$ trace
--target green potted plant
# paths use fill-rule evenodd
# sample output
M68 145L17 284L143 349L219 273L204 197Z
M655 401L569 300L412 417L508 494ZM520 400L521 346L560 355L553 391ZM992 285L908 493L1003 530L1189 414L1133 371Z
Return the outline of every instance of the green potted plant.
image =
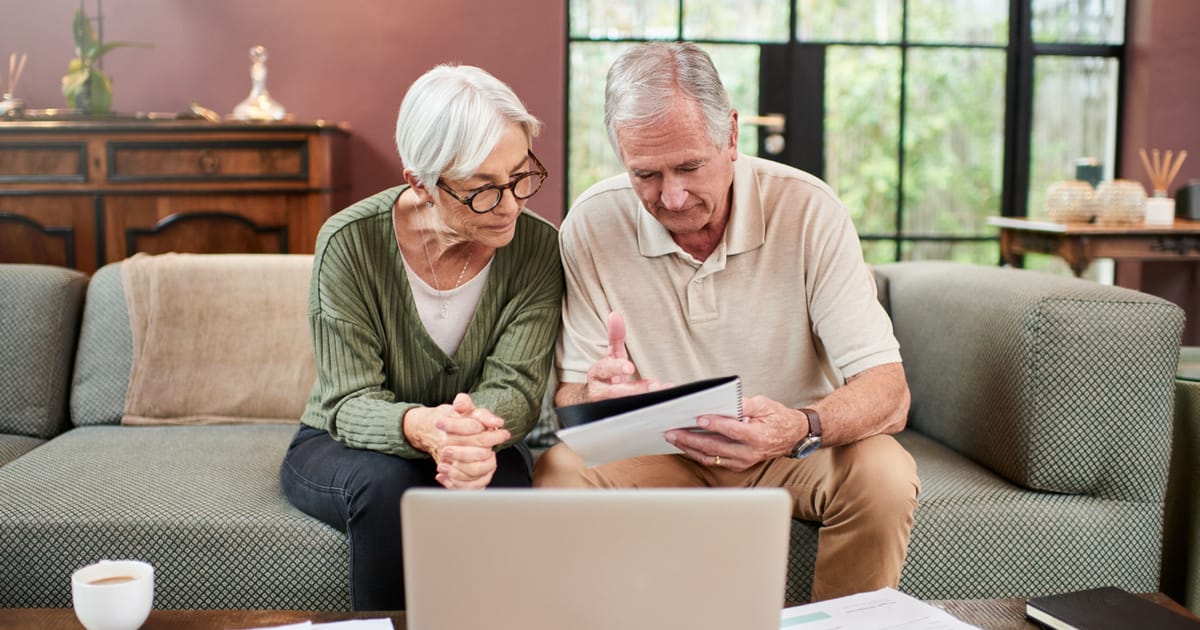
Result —
M122 41L104 43L97 37L90 20L81 8L76 11L73 24L73 34L76 51L76 57L70 61L67 72L62 79L62 92L66 98L68 107L80 110L82 113L95 115L108 113L111 109L112 93L111 79L104 73L98 65L103 56L114 49L133 46L149 48L149 44Z

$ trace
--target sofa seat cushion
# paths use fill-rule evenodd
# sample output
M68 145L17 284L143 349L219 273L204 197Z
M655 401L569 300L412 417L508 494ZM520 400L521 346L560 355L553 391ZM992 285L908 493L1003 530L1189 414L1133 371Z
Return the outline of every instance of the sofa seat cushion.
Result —
M8 576L0 593L0 607L70 607L69 576L74 569L100 559L136 558L150 562L156 569L156 607L169 609L210 608L348 609L348 555L346 535L294 509L282 495L277 470L295 429L292 425L250 425L126 427L96 426L75 428L0 469L0 575Z
M922 599L968 599L1002 597L1022 597L1115 584L1136 592L1158 591L1158 548L1152 533L1161 529L1163 504L1127 502L1027 490L1017 486L911 428L895 436L916 460L922 486L900 590ZM809 601L819 531L815 523L793 520L786 597L788 604ZM996 567L995 571L980 571L980 567ZM1127 525L1132 522L1141 524L1131 530Z
M1134 592L1158 591L1159 566L1158 533L1162 526L1163 503L1123 501L1028 490L1018 486L912 429L896 436L916 459L922 487L900 589L922 599L956 599L1035 596L1113 584Z
M26 436L16 435L0 434L0 467L14 460L44 443L46 440Z

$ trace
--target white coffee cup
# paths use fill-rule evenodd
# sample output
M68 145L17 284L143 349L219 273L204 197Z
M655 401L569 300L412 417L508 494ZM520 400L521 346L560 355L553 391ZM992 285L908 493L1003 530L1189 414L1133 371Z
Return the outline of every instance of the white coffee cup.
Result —
M143 624L151 611L154 595L154 569L149 563L135 560L101 561L78 569L71 575L73 607L77 617L87 630L135 630Z

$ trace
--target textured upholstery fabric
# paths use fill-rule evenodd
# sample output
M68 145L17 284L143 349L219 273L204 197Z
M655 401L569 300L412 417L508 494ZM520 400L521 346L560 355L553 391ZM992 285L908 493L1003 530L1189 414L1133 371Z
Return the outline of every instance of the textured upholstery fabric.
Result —
M890 305L913 397L909 425L1026 488L1137 501L1162 501L1173 411L1173 381L1183 319L1181 308L1153 296L1076 279L1007 269L940 263L910 263L880 267L877 271L888 276ZM1112 434L1123 433L1121 448L1113 448ZM1139 431L1124 431L1133 419ZM1143 456L1128 457L1130 450Z
M120 271L121 262L106 265L93 274L88 290L81 327L74 373L72 379L71 418L74 425L118 424L122 416L131 367L132 345L131 334Z
M1176 405L1175 428L1165 513L1166 522L1164 530L1162 585L1161 591L1187 606L1192 612L1200 615L1200 380L1185 380L1181 378L1176 385ZM1200 379L1200 372L1193 371L1198 365L1192 364L1186 372L1191 379ZM1200 348L1189 348L1194 353L1200 358ZM1186 373L1181 361L1181 376Z
M0 467L12 461L36 447L44 443L46 440L27 436L3 434L0 434Z
M1034 491L1017 486L911 429L897 436L917 461L922 488L900 589L922 599L959 599L1032 596L1113 584L1135 592L1158 591L1158 552L1162 518L1162 503L1138 502Z
M1147 534L1161 530L1161 504L1132 502L1032 491L1017 486L914 430L906 430L896 437L916 459L922 484L909 551L899 589L921 599L964 599L1030 596L1114 584L1139 592L1158 591L1157 537ZM789 603L808 602L817 543L816 524L793 520L786 596Z
M1149 295L1075 279L1024 271L946 263L900 263L875 269L885 280L887 296L912 395L908 429L898 437L915 457L923 485L900 589L922 598L953 598L1025 596L1110 584L1136 591L1157 591L1168 450L1170 446L1175 364L1182 327L1182 311L1177 306Z
M87 276L79 272L63 268L37 265L2 264L0 268L0 384L0 433L17 434L43 438L51 437L66 428L68 388Z
M793 519L790 533L788 571L785 592L785 603L790 605L808 602L811 596L813 566L815 566L819 527L814 523Z
M140 558L156 566L156 608L227 608L348 609L348 553L345 535L296 510L284 499L276 472L295 428L286 424L152 427L99 426L75 428L0 469L0 575L21 578L0 580L0 607L70 607L69 574L76 568L102 558Z

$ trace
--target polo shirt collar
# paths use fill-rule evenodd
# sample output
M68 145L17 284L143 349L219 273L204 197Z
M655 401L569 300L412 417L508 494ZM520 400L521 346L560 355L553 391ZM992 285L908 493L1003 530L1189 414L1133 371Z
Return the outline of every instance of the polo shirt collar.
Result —
M722 245L718 249L724 248L727 256L752 250L762 246L765 241L765 220L758 183L750 157L743 154L734 163L733 200L730 219L727 225ZM655 257L683 251L674 241L666 228L639 202L637 234L640 255L647 257Z

